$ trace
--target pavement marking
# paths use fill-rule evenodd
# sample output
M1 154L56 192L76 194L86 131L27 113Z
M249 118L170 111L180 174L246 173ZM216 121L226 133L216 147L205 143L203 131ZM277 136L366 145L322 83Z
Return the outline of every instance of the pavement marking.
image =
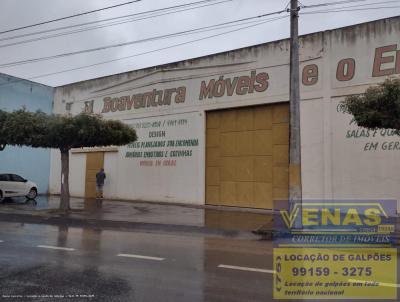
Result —
M263 269L247 267L237 266L227 265L221 264L217 266L220 268L232 269L237 270L248 271L264 273L275 274L275 271L273 270Z
M161 261L165 260L165 258L155 257L142 255L132 254L119 254L116 256L121 257L125 257L132 258L143 259L148 260Z
M363 280L352 279L348 279L349 282L357 282L362 283L366 284L364 283L378 282L379 284L379 286L388 287L393 287L400 288L400 284L387 283L381 282L374 280L367 281Z
M0 243L5 242L2 240L0 240Z
M39 248L43 248L57 250L71 251L75 251L75 249L73 248L68 248L55 246L41 245L36 246Z

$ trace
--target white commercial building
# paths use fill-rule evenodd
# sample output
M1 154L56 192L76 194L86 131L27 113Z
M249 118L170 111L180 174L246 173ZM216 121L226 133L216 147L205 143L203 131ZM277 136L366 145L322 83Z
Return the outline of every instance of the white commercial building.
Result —
M102 114L106 118L122 120L136 129L139 139L133 144L122 147L73 150L70 159L70 185L72 196L92 196L94 188L94 173L103 165L107 174L105 189L105 198L157 201L197 204L210 204L260 208L272 208L273 199L288 198L288 122L289 80L289 40L282 40L213 55L76 83L56 88L53 112L77 114L84 111ZM400 138L388 130L370 131L356 127L350 116L341 112L338 104L348 95L362 93L371 85L383 82L386 77L400 75L400 16L343 28L301 36L300 54L301 66L301 140L303 197L307 199L364 199L387 198L400 200ZM50 193L60 193L60 153L52 150L51 161Z

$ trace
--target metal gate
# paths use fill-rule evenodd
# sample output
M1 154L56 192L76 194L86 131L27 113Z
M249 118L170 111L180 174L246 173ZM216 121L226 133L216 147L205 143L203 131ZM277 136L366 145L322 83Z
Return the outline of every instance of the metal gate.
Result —
M206 204L269 209L273 209L273 199L286 199L288 195L288 156L289 134L289 103L276 104L214 111L207 112L206 125L207 129L206 138Z

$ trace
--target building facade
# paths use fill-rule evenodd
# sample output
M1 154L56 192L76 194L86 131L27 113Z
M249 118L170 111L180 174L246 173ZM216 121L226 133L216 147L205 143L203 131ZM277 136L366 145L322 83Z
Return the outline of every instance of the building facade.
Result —
M7 146L4 150L0 152L0 173L13 173L18 174L34 182L38 185L38 193L43 194L48 194L50 169L50 150L29 148L25 147L17 147ZM29 111L33 111L40 110L46 113L52 113L53 97L53 88L40 84L3 74L0 74L0 110L13 111L24 107Z
M271 209L274 200L288 198L288 136L289 66L289 39L273 42L194 59L72 84L55 89L54 112L77 114L84 111L102 114L105 118L122 120L136 129L139 139L133 144L118 148L81 149L72 151L70 167L71 195L90 197L93 193L94 172L103 165L106 172L105 197L112 198L200 204L209 204ZM362 93L371 85L384 81L386 77L400 75L400 18L396 17L303 36L300 40L301 104L301 139L303 199L331 199L400 198L400 138L388 130L369 131L357 127L350 116L341 112L339 104L348 95ZM60 154L52 150L51 162L50 193L58 193L60 181Z

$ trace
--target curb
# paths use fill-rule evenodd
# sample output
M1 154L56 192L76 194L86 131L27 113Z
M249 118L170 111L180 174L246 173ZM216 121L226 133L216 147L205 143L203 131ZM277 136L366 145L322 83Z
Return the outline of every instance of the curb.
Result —
M42 224L58 226L82 227L108 229L122 231L138 231L176 233L183 233L187 234L192 233L202 235L218 236L242 239L259 239L251 231L219 229L215 228L211 228L204 226L183 225L173 224L150 223L144 222L122 221L105 220L89 218L83 218L60 216L52 216L18 213L8 213L0 212L0 221L5 222L17 222L37 224Z

